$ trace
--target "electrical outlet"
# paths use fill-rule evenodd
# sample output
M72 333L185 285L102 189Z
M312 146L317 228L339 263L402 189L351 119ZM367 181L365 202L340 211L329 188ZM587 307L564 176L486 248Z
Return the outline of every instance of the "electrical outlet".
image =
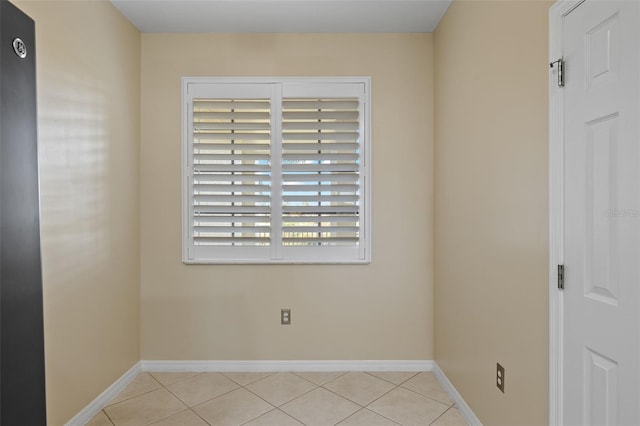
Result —
M291 310L289 309L281 309L281 324L284 325L290 325L291 323Z
M496 381L497 387L498 387L500 391L505 392L505 371L504 367L497 363L497 368Z

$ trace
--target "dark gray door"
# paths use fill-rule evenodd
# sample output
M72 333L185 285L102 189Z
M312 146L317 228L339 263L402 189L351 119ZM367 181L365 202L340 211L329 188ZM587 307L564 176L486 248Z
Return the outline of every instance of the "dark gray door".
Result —
M42 279L40 251L36 113L35 38L34 22L9 2L2 0L0 4L0 423L4 426L33 426L46 424L45 397Z

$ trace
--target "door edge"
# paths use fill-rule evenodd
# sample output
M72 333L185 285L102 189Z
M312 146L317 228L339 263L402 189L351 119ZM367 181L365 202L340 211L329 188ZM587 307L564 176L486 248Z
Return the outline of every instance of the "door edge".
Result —
M564 302L562 290L558 290L558 279L557 266L563 264L563 206L564 184L563 180L564 166L563 150L564 140L564 95L563 88L558 86L557 67L549 68L549 74L549 172L549 263L548 267L549 311L549 390L548 394L549 426L562 425L563 413L563 338ZM564 18L586 0L558 0L549 8L549 64L562 58L563 50L562 30Z

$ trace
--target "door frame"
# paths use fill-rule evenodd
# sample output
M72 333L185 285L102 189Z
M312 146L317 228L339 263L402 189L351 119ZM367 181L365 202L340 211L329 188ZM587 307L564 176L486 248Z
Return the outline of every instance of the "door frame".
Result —
M564 294L558 288L557 265L563 264L563 243L564 149L564 91L557 83L557 66L549 70L549 266L548 270L549 302L549 426L562 425L563 413L563 342ZM563 18L586 0L557 0L549 10L549 63L561 59L563 50Z

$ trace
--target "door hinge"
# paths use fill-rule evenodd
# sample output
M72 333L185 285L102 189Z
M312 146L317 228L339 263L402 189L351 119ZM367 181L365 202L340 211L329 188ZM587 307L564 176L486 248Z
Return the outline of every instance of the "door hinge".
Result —
M557 266L558 282L558 289L564 290L564 276L565 274L564 269L564 265L559 265Z
M564 87L565 83L564 71L565 61L561 58L549 64L551 69L552 68L557 64L557 81L558 87Z

